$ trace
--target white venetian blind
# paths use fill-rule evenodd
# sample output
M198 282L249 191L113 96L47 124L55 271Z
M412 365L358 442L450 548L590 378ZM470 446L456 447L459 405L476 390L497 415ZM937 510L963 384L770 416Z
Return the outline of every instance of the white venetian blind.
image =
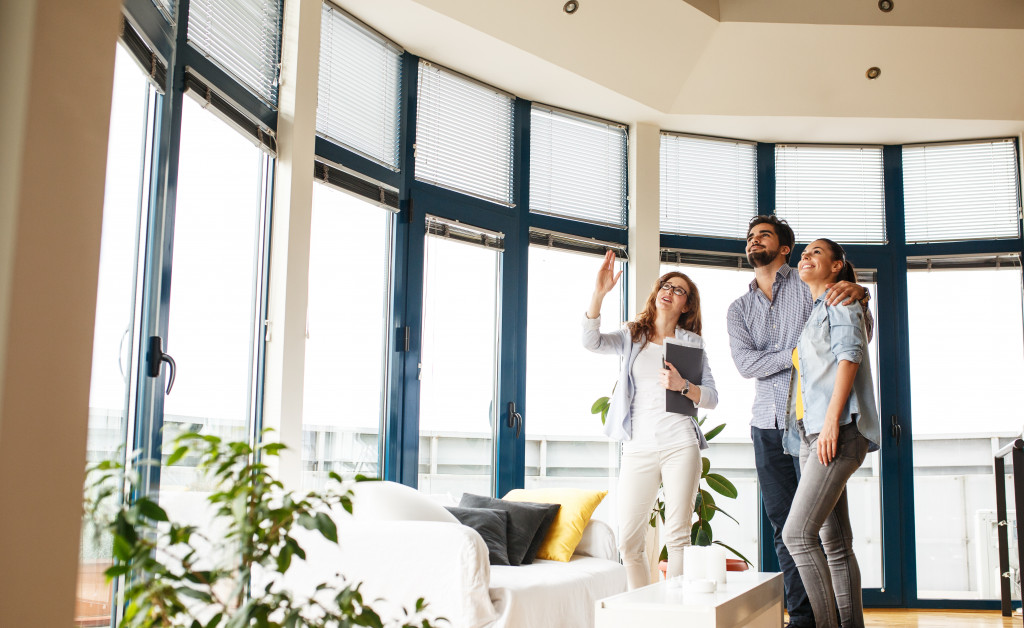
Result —
M665 233L745 239L748 222L757 212L756 169L756 143L693 137L662 132L660 150L660 230Z
M270 104L277 106L278 68L280 57L282 0L191 0L188 18L188 40L200 51Z
M317 132L323 136L393 169L398 170L399 150L399 109L402 57L402 49L354 19L327 1L322 6L319 84L317 115Z
M1019 237L1018 200L1018 174L1015 144L1012 139L990 141L937 145L904 146L902 150L906 238L910 243Z
M513 98L507 94L425 61L419 63L415 170L416 179L505 204L512 204L512 192Z
M535 105L531 109L530 171L530 208L532 212L561 216L583 221L620 227L626 225L627 189L627 131L624 125L592 119Z
M818 238L828 238L843 244L858 243L882 243L886 242L884 202L882 147L818 146L776 145L776 214L789 222L795 233L797 242L808 242Z

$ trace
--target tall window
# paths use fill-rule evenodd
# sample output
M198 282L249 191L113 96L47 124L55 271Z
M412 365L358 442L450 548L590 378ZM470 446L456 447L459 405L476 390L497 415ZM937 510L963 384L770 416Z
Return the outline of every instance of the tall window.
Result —
M402 63L402 49L328 2L322 5L318 103L317 112L317 133L394 170L398 170L399 150L399 104Z
M554 246L543 243L546 236L535 234L532 238L536 243L529 248L526 393L524 418L526 439L526 487L573 486L611 491L606 505L602 502L600 518L613 522L614 484L619 465L619 443L604 437L599 415L591 414L591 407L598 398L611 395L618 375L619 357L612 355L598 355L585 350L581 345L582 321L591 299L595 275L602 262L599 252L582 253L558 247L556 237L549 237ZM610 333L622 327L622 282L605 297L601 312L603 332Z
M662 233L745 239L748 222L757 212L756 175L756 143L696 137L662 132L660 162L660 213Z
M793 228L798 242L809 242L822 236L845 243L886 243L883 180L882 151L881 147L826 146L808 145L776 145L776 215L787 220Z
M530 172L530 211L572 218L588 222L622 227L626 225L627 197L627 131L624 125L594 119L534 104L531 111Z
M415 171L417 179L500 203L512 204L512 190L513 96L425 61L420 61L419 70Z
M907 242L929 242L1005 238L1018 238L1020 230L1017 144L1011 139L990 141L929 145L907 146L902 148L906 235Z
M136 293L136 273L142 202L148 176L146 155L151 144L151 121L157 98L155 92L128 53L117 46L108 148L104 205L88 424L88 461L92 463L112 459L126 439L127 411L135 367ZM107 535L97 537L89 526L84 526L82 537L75 626L106 626L111 615L111 588L106 581L103 571L112 565L112 538Z
M320 487L331 470L346 475L359 474L379 478L379 440L384 408L384 360L388 350L387 328L391 213L364 200L318 183L314 188L309 267L309 286L303 398L303 485L307 488Z
M976 269L940 270L943 260L911 260L912 267L922 268L908 273L908 317L910 333L911 406L913 427L914 499L918 594L919 598L992 599L1000 597L993 476L993 452L1020 434L1020 382L1024 380L1024 328L1021 293L1022 279L1019 258L1015 257L997 265L993 260L975 259ZM952 295L943 306L936 306L936 295ZM1010 530L1016 517L1024 514L1011 512Z

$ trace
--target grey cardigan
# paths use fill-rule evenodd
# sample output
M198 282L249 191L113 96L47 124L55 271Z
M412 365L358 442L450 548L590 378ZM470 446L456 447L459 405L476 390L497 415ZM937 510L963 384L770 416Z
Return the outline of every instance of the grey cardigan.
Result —
M614 332L606 334L600 332L600 317L591 320L584 315L582 341L584 348L595 353L614 354L628 358L622 360L618 380L612 395L604 429L605 434L614 439L628 442L632 437L631 408L635 387L632 376L632 366L643 345L632 342L629 330L624 327ZM703 355L703 368L702 379L699 385L701 389L701 399L697 407L711 409L717 407L718 397L706 350ZM705 344L702 338L694 333L676 328L676 339L682 344L703 349ZM708 445L694 417L690 417L694 425L701 449L707 449Z

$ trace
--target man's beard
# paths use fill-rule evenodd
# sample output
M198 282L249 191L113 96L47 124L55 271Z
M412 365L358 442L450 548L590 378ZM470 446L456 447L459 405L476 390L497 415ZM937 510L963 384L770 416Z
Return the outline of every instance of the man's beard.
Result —
M778 257L779 249L773 250L765 248L760 250L751 252L747 254L748 261L752 266L756 268L769 265Z

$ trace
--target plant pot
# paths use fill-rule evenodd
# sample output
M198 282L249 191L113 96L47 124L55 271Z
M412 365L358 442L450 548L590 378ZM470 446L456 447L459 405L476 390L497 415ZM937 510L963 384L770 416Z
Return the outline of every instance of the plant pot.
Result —
M749 567L747 563L741 559L727 558L726 561L726 571L746 571Z
M661 572L663 578L667 578L667 571L668 561L664 560L659 561L659 568Z

